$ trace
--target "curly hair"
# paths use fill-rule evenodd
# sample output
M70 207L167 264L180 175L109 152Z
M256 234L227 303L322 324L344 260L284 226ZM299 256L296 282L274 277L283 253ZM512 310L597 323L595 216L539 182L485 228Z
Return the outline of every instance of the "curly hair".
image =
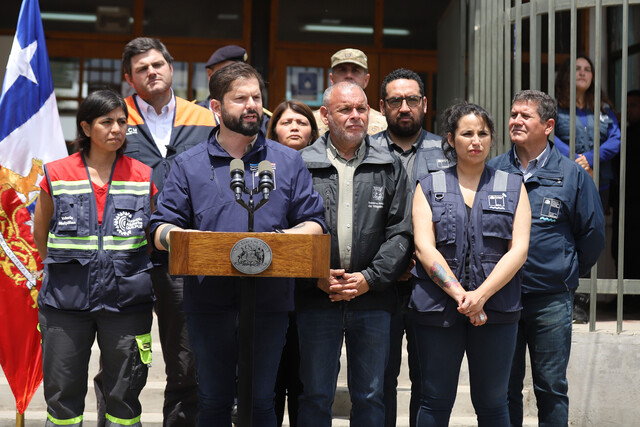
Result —
M490 131L492 142L495 138L495 128L493 120L490 114L481 106L463 100L455 103L446 109L442 116L442 130L443 128L441 147L447 159L453 162L457 160L457 155L454 147L449 144L448 138L449 134L455 135L460 119L465 116L471 114L481 118Z

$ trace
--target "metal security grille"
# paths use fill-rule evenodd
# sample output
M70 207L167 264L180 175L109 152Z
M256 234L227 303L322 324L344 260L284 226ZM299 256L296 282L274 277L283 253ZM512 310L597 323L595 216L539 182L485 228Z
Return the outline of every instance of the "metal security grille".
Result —
M607 7L618 6L622 8L621 28L617 29L621 35L621 72L619 88L620 93L609 95L619 95L621 109L620 186L618 229L612 231L618 234L618 244L617 279L598 279L598 265L593 267L590 279L580 279L580 291L591 293L590 330L595 331L596 297L598 293L617 294L617 331L622 332L623 294L640 294L640 280L623 279L624 263L625 197L628 185L625 181L627 162L627 104L629 37L629 5L640 4L640 0L531 0L525 3L521 0L461 0L461 7L468 15L467 40L467 89L468 99L485 107L495 117L497 140L492 149L492 156L502 153L511 148L508 133L508 119L512 96L524 87L543 90L555 97L554 90L556 59L563 56L556 53L556 20L561 13L570 15L569 47L570 69L576 70L578 27L578 10L586 10L590 15L592 24L587 31L593 32L595 43L590 52L594 63L595 106L600 106L603 71L601 41L607 35L603 33L603 15ZM571 73L570 88L570 156L575 155L576 88L575 73ZM600 123L596 119L594 133L594 179L597 187L600 168ZM546 87L541 87L543 58L547 67ZM546 53L541 52L544 35L547 41ZM526 64L528 59L528 73L522 68ZM548 31L543 35L543 21ZM528 25L528 34L522 31ZM523 42L529 46L523 51ZM528 74L529 82L523 81Z

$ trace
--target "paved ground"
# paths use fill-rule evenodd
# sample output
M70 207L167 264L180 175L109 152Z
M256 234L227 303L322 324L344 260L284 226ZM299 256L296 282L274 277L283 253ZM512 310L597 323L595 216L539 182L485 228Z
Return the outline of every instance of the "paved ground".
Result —
M141 397L143 408L142 420L144 425L150 427L161 427L162 392L164 387L164 366L157 336L156 323L154 322L153 362L147 385ZM468 376L465 363L463 363L457 401L454 408L451 427L464 427L477 425L469 397ZM0 371L0 427L10 427L15 426L14 400L3 373ZM640 334L640 297L626 297L624 308L624 334ZM398 427L404 427L409 425L407 413L410 385L408 377L405 353L402 371L399 380L398 394L399 408ZM33 399L25 416L25 427L42 426L46 416L46 405L40 387ZM616 328L615 318L616 312L615 300L598 303L597 330L615 332ZM90 382L86 402L85 427L94 427L96 418L93 386ZM348 403L345 397L341 397L340 408L336 407L333 425L337 427L348 426ZM528 416L525 421L525 426L537 426L535 415L535 400L531 394L525 393L525 405L528 409ZM346 374L341 372L339 382L339 394L346 396ZM98 350L96 345L90 366L90 379L97 370L96 355ZM588 333L588 325L574 325L574 333ZM344 359L342 365L346 366Z

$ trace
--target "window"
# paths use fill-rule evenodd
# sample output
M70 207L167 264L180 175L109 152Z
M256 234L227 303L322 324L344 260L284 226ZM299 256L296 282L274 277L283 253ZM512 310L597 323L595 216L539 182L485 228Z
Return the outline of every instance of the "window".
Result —
M180 1L168 0L155 0L153 1L145 1L144 16L144 34L161 37L165 36L214 38L231 39L241 39L243 35L243 1L212 1L184 0Z
M278 24L278 39L282 41L343 44L358 45L373 45L374 8L376 3L366 0L354 0L347 2L336 0L330 0L302 3L296 0L279 0Z

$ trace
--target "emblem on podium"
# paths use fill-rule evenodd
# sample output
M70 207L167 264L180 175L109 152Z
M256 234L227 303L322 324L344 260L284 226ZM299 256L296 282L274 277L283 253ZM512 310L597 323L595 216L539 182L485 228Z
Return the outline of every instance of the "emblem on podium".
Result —
M257 238L250 237L239 240L232 248L230 253L231 263L239 272L246 274L258 274L263 272L271 265L272 259L272 251L270 246L265 242Z

